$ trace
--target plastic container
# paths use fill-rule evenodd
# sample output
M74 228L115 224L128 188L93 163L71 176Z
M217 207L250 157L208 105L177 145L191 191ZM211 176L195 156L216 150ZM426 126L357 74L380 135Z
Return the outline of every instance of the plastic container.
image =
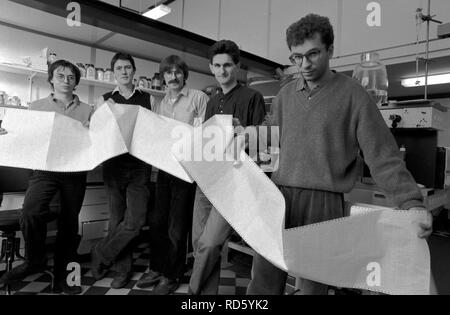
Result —
M104 81L104 70L101 68L96 68L96 79L100 81Z
M361 55L361 63L357 65L353 73L353 78L357 80L364 87L375 102L379 107L388 102L388 87L389 85L387 73L386 66L380 62L378 53L374 52L369 53L365 53Z
M104 77L104 81L113 83L114 81L114 74L112 70L112 69L109 68L105 70Z
M96 78L96 70L93 64L87 64L86 67L86 78L90 80L95 80Z
M155 73L153 78L152 79L152 84L151 88L154 90L161 90L161 80L160 75L159 73Z
M152 87L152 79L148 77L147 78L147 85L150 90Z

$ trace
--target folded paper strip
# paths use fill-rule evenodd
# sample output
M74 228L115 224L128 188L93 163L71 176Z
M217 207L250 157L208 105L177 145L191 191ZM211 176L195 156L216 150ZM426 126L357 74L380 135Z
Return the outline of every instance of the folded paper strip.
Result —
M219 212L252 248L276 266L297 276L340 287L364 289L389 294L428 294L430 283L430 255L427 242L417 237L417 221L426 214L419 211L394 211L388 208L354 205L348 217L293 229L284 229L285 201L279 190L248 156L242 150L240 154L241 162L237 164L233 161L232 150L234 144L231 116L215 116L200 127L195 128L171 119L159 116L141 107L118 104L114 105L104 104L93 114L89 130L76 121L57 113L8 109L2 125L9 133L0 136L0 165L4 166L62 172L71 172L91 170L108 159L128 152L134 156L185 181L196 182ZM221 135L224 145L216 147L215 156L223 157L212 161L208 159L185 159L175 147L191 148L192 152L202 152L207 146L211 147L202 131L211 126Z

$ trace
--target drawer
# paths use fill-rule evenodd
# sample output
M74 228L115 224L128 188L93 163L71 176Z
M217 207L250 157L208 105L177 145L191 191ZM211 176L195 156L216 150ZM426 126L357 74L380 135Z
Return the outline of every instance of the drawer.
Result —
M108 221L100 221L96 222L86 222L82 224L82 239L84 240L88 240L104 238L107 235L108 231Z
M107 205L105 204L97 204L99 205L95 205L83 206L80 212L79 218L79 222L83 223L84 222L94 221L107 220L109 219L109 210Z
M106 191L104 187L87 187L85 195L83 202L83 205L91 205L107 203L107 198Z
M24 193L12 194L14 193L4 193L3 198L3 200L1 204L0 211L3 210L9 210L20 209L23 207L23 203L25 195Z

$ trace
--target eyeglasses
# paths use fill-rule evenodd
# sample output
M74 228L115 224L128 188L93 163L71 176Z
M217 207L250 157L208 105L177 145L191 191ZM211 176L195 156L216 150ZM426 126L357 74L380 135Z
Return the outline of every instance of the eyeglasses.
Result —
M183 71L176 69L178 70L165 71L164 73L165 75L170 76L177 77L179 75L183 75Z
M76 81L76 76L72 75L68 75L66 76L63 74L58 74L57 73L56 78L59 82L65 82L65 81L67 77L68 82L73 83Z
M316 62L319 58L321 54L322 51L318 49L315 49L305 54L293 53L289 58L289 59L293 65L296 65L301 66L303 62L304 57L305 58L310 62Z

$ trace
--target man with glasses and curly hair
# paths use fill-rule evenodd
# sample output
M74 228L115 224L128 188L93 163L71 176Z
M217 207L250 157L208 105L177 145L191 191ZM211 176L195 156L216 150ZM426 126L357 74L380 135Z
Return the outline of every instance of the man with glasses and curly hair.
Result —
M58 219L58 230L56 239L54 260L55 292L63 292L67 294L80 294L82 291L80 286L69 286L66 281L67 275L67 264L76 261L79 242L81 238L78 234L78 216L81 209L85 193L87 172L66 173L42 171L35 170L29 180L29 185L26 193L22 210L21 223L21 229L25 242L25 254L26 258L24 263L14 268L0 278L0 286L21 280L31 275L45 270L47 261L45 244L47 232L47 221L50 202L59 191L60 197ZM66 60L58 60L50 65L48 72L48 81L52 88L52 93L46 98L33 102L30 106L30 110L56 112L79 121L87 127L93 111L92 107L80 101L78 97L73 93L80 80L80 71L76 66Z
M307 225L339 218L344 216L344 194L352 190L357 179L360 162L361 151L377 185L386 192L400 209L425 210L421 193L413 178L406 168L394 139L374 102L359 83L344 75L330 70L330 60L333 55L334 33L328 18L310 13L287 29L287 44L292 54L289 59L298 67L302 77L285 85L274 100L271 115L265 119L267 125L279 126L281 135L279 169L271 176L284 196L286 204L285 225L286 229ZM256 254L253 261L252 276L247 293L260 295L283 294L287 277L287 273L275 267L261 256ZM304 279L301 290L303 294L327 294L327 285ZM432 217L429 213L427 219L418 223L419 238L427 238L431 233Z

